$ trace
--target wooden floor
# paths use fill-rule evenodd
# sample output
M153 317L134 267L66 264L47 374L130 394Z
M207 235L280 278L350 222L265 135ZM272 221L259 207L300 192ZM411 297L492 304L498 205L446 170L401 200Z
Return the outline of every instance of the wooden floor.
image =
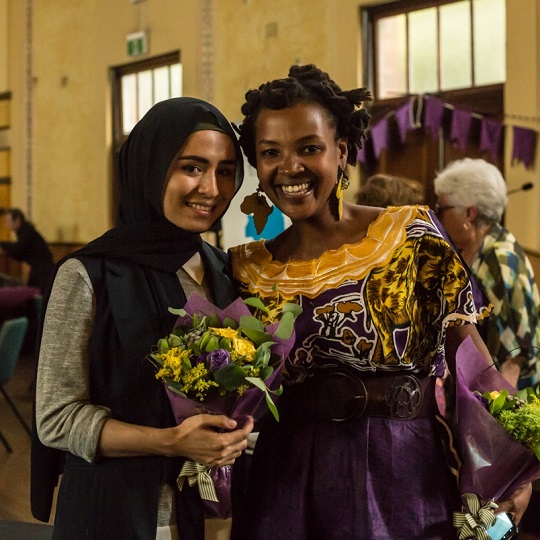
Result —
M0 442L0 520L38 522L31 517L29 497L30 441L29 437L2 395L0 395L0 430L14 451L9 454ZM34 369L32 355L24 354L19 361L13 379L5 385L5 389L29 424L31 424L32 396L30 387Z

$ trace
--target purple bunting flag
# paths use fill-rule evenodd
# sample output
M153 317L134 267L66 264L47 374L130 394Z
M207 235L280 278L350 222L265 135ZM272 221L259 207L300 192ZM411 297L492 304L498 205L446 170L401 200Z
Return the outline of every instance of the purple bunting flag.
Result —
M469 135L472 117L469 112L456 109L454 109L452 113L452 121L450 137L450 141L458 145L463 153L467 150Z
M388 144L388 118L383 118L382 120L372 127L371 132L374 152L377 159L379 158L383 149L387 148Z
M499 152L501 145L503 127L501 122L495 120L483 118L481 122L480 151L486 151L490 153L495 161L499 156Z
M401 143L405 142L407 134L412 128L410 118L412 106L412 102L410 101L401 107L396 111L395 116L398 127Z
M425 101L425 108L424 125L427 131L431 132L432 138L437 140L439 132L439 128L442 126L442 122L444 110L444 102L436 98L430 96L426 96Z
M526 128L522 128L514 126L513 129L513 139L512 162L518 160L522 162L527 169L533 165L536 143L536 132Z

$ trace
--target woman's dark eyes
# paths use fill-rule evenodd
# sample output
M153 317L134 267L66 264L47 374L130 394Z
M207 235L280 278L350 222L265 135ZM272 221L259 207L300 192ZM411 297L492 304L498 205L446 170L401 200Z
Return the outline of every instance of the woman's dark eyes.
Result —
M302 150L304 154L305 153L310 154L315 153L321 150L321 147L316 145L309 145L305 147Z

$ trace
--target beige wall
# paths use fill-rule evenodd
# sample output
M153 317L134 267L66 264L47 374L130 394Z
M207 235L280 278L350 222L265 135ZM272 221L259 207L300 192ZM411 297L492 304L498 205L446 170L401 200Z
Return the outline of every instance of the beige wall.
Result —
M531 191L515 194L510 197L507 213L506 224L524 246L540 252L540 181L539 177L540 163L540 145L537 139L537 160L532 169L526 170L521 163L511 163L512 138L511 133L513 125L540 131L540 3L535 0L507 0L507 81L505 87L506 158L506 178L509 188L518 187L525 182L535 182L535 188Z
M123 0L33 0L33 87L31 148L26 135L25 17L27 1L0 0L0 8L8 5L8 84L13 96L11 141L12 145L13 203L25 208L31 206L33 219L49 240L88 241L110 227L110 88L108 76L110 67L130 62L126 52L125 36L144 27L150 32L150 57L179 48L184 70L184 94L207 98L201 71L201 24L203 7L213 6L213 101L232 120L238 120L245 91L272 78L285 76L290 64L312 62L327 70L344 89L361 85L360 6L380 3L376 0L165 0L145 0L138 4ZM505 105L507 126L514 124L538 129L540 74L538 70L540 8L535 0L507 0L507 79ZM512 195L507 214L508 224L525 246L540 252L540 184L534 191ZM510 165L511 130L507 130L506 177L511 188L536 179L538 167L526 172L522 164ZM27 189L26 156L32 156L32 193ZM0 82L5 53L0 52Z
M0 0L0 49L3 53L0 52L0 93L8 91L8 70L7 61L8 39L8 0Z

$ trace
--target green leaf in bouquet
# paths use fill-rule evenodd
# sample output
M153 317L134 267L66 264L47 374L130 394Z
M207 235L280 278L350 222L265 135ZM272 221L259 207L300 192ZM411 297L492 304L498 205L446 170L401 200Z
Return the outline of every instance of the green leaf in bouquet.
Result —
M272 392L277 396L281 396L283 392L283 387L281 384L280 387Z
M158 353L161 354L165 354L168 352L169 348L168 342L167 339L163 339L163 338L159 340L157 345Z
M271 397L269 390L264 382L260 378L250 377L246 377L246 381L247 381L258 388L264 392L265 396L266 402L272 414L277 421L279 421L279 414L277 408L274 403Z
M259 374L261 379L264 381L274 372L274 369L270 366L266 365L261 369Z
M223 349L227 351L231 351L232 349L232 343L230 338L224 337L219 341L219 348Z
M181 326L178 326L174 328L171 333L172 334L181 338L182 337L184 336L186 332L185 327Z
M179 347L182 345L182 341L180 337L174 334L170 334L167 341L168 341L169 348Z
M264 304L259 298L253 297L249 297L243 300L243 301L246 305L251 306L264 312L264 313L268 313L268 310Z
M233 319L229 317L225 317L222 323L223 327L228 328L237 329L238 327L238 323Z
M167 379L166 383L169 389L175 393L183 397L187 397L185 393L183 391L183 387L182 383L169 379Z
M497 416L504 408L508 394L508 390L502 390L499 394L495 399L491 401L489 407L489 411L492 415Z
M272 337L269 333L262 331L254 329L246 328L241 328L243 334L248 338L254 343L256 347L258 347L267 342L272 342Z
M169 307L168 310L171 314L181 317L185 317L187 314L187 313L184 309L180 308L175 308Z
M220 322L219 318L217 314L214 313L209 316L208 315L207 323L208 327L220 327Z
M202 336L199 343L199 347L201 351L205 351L209 340L210 340L211 335L211 331L205 331Z
M163 360L160 359L156 354L152 353L149 356L151 357L153 361L155 361L158 365L163 366Z
M239 323L242 330L248 329L252 330L256 330L262 332L264 331L264 324L260 320L255 317L251 315L241 315L240 318Z
M279 413L276 406L269 393L265 391L265 396L266 402L272 415L274 416L275 420L279 422Z
M186 372L192 369L192 364L189 358L190 357L184 357L182 360L182 371L185 372Z
M275 334L278 338L286 340L290 338L293 332L295 316L291 311L284 313L280 321L277 329Z
M214 372L214 379L225 391L233 391L246 383L246 375L244 369L241 367L233 364L229 364Z
M514 398L515 397L522 401L526 403L529 401L530 390L533 390L529 388L524 388L526 389L519 390L514 394Z
M210 352L219 349L219 337L215 336L211 336L206 344L206 345L204 349L206 352Z
M302 312L303 310L301 306L299 304L291 302L287 302L283 305L282 309L283 313L285 313L289 312L293 314L294 318L298 317Z
M259 346L252 364L256 367L268 365L271 357L270 347L276 343L273 341L266 341Z

